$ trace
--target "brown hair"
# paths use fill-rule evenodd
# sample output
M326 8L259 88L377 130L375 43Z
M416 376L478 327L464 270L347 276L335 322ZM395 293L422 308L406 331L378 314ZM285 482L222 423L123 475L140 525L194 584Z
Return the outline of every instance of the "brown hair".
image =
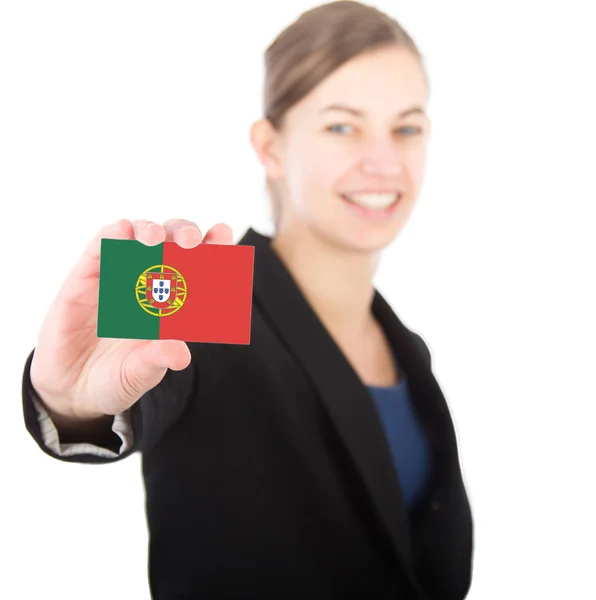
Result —
M282 31L265 51L264 115L277 130L282 129L285 112L298 102L329 75L344 63L363 52L390 45L398 45L409 49L419 60L424 70L424 60L413 40L397 21L374 7L353 0L340 0L318 6L305 12L293 23ZM273 181L266 177L266 188L271 201L272 215L276 230L279 222L280 197Z

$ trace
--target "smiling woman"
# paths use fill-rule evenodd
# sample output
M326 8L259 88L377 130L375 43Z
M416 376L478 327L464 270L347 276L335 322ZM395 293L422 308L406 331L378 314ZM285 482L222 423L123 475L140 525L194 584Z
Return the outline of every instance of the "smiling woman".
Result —
M340 1L318 6L302 14L296 22L284 29L266 50L263 117L251 125L251 143L266 172L266 187L270 197L275 230L272 244L329 330L347 347L369 337L379 338L376 325L366 314L365 307L370 299L370 282L383 249L393 242L410 217L422 186L431 127L428 114L429 86L423 58L411 37L395 19L371 6L351 1Z
M426 111L429 89L423 58L412 38L397 21L374 7L356 2L342 1L316 7L302 14L296 22L282 31L266 51L265 62L264 122L254 125L275 131L253 132L253 143L260 147L257 151L267 169L266 185L270 196L276 232L282 233L300 211L321 234L354 242L354 228L359 226L358 220L348 224L350 215L384 221L384 233L377 231L377 247L386 244L404 224L421 184L430 124ZM381 214L368 210L346 211L336 202L338 198L347 198L364 207L380 209ZM279 147L276 163L264 154L263 145L270 142L269 136L275 137ZM320 230L321 219L332 223L341 218L350 230ZM286 170L300 172L300 187L283 175ZM393 210L401 203L400 211Z
M23 376L23 407L27 428L41 448L52 457L71 462L106 463L142 452L150 546L149 571L152 596L158 600L202 598L463 600L471 584L474 525L459 462L457 439L446 400L432 372L431 352L420 335L407 328L372 284L380 253L405 226L422 185L430 128L427 79L418 50L398 23L380 11L357 2L341 1L315 7L285 29L266 51L265 111L250 129L250 140L265 170L274 203L276 234L271 238L250 228L237 244L255 248L249 343L205 343L204 310L185 297L182 309L164 319L180 319L188 337L156 340L96 338L100 239L132 239L154 248L168 239L177 254L204 243L232 244L231 228L219 223L203 234L192 220L172 219L162 224L123 220L100 231L76 264L49 310ZM130 266L136 285L114 285L113 300L118 306L124 296L132 318L147 317L145 266ZM238 312L224 283L200 282L221 287L219 301L233 321ZM118 275L123 268L121 252L103 267ZM114 313L102 315L102 329L115 320ZM161 254L148 265L159 265ZM228 270L220 278L236 276Z

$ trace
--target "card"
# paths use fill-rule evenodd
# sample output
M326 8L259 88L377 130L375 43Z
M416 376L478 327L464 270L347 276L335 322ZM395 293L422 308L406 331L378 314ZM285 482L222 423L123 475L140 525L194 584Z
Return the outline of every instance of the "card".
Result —
M165 242L152 247L135 240L102 239L101 246L97 337L104 338L148 339L175 339L191 342L206 342L226 344L250 344L253 278L254 272L254 246L202 243L191 249L184 249L174 242Z

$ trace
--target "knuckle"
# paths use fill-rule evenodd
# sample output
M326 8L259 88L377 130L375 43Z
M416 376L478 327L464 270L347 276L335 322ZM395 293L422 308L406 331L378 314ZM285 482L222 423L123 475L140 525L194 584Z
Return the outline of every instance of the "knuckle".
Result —
M155 223L149 220L139 219L137 219L132 222L135 233L141 232L145 230L150 225L155 224Z
M118 230L125 229L130 230L133 226L132 222L130 220L126 219L122 218L124 219L120 219L114 224L114 228Z
M144 392L143 385L139 376L138 372L131 368L127 360L125 360L120 371L121 386L127 398L133 400L141 396Z
M177 230L188 227L193 227L199 229L196 223L192 221L184 219L168 219L164 224L164 228L172 230Z
M100 232L100 237L110 237L112 236L121 237L125 230L129 231L132 226L131 222L125 219L120 219L119 221L110 224L103 227Z
M196 224L190 221L184 220L178 220L173 224L166 228L167 240L176 242L185 246L194 241L202 238L202 233Z
M133 232L134 238L146 244L152 245L165 239L166 233L162 225L148 220L138 220L133 222L134 227Z

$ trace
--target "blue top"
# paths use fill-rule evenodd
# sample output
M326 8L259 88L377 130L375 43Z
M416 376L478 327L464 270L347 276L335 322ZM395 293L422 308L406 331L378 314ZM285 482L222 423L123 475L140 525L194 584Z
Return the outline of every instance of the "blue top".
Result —
M397 385L387 387L373 386L367 386L374 400L385 431L386 436L391 452L404 499L408 508L412 508L423 494L430 480L432 463L429 443L423 430L413 410L411 392L405 372L396 359L396 364L399 375L399 381Z

